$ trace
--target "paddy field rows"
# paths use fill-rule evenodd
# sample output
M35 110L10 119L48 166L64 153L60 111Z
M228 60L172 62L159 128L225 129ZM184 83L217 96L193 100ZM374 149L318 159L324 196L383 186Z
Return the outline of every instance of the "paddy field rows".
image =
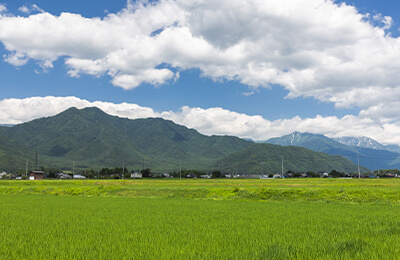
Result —
M400 180L319 180L289 180L156 180L108 181L0 181L0 242L0 259L295 259L396 259L400 252Z

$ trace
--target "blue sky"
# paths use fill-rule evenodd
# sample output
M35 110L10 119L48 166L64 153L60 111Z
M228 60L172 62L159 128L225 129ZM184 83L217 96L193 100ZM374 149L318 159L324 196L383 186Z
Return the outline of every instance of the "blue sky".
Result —
M295 131L304 131L325 134L329 136L369 136L385 143L400 143L400 139L387 137L400 134L396 95L400 84L395 80L386 80L394 76L398 67L395 60L399 53L394 42L400 36L400 2L395 0L379 1L351 0L326 3L322 0L307 1L295 8L302 1L288 0L265 6L265 13L257 12L257 8L237 8L236 1L205 1L204 6L196 6L184 1L154 1L141 5L123 0L70 0L0 1L0 30L16 26L14 31L0 33L0 56L0 109L4 115L0 123L16 123L54 114L70 105L85 106L97 104L100 108L112 114L134 118L142 117L129 104L148 109L144 116L160 116L196 129L205 134L228 134L261 140ZM95 44L85 37L85 28L100 29ZM148 40L162 51L151 56L154 49L147 50L142 41ZM260 25L260 32L270 37L261 36L256 22L249 20L258 15L258 22L268 21L264 28ZM314 12L316 18L303 17L300 12ZM133 20L138 23L117 32L125 24ZM355 6L354 10L343 8L340 2ZM149 32L160 28L160 34L154 37ZM35 24L35 19L49 15L39 24ZM118 50L114 43L128 42ZM107 31L101 31L102 26L116 27ZM166 43L183 44L173 49ZM61 13L74 14L78 16L60 17ZM66 97L74 97L81 102L74 103ZM267 11L274 8L278 11L272 15ZM286 10L291 16L279 16ZM46 104L47 110L36 104ZM387 97L390 102L379 103ZM114 34L102 37L103 32ZM57 105L49 97L57 98ZM100 103L108 103L108 109ZM126 107L117 106L126 102ZM191 14L185 18L184 12ZM108 40L116 36L114 42ZM51 19L59 21L52 24ZM222 123L227 127L217 126ZM99 21L104 23L97 27Z
M25 98L33 96L76 96L91 101L99 100L116 103L127 102L151 107L157 111L176 110L183 106L192 106L206 108L219 107L250 115L261 115L266 118L272 120L283 118L291 118L297 115L305 117L313 117L319 114L326 116L334 115L343 116L351 112L357 112L357 109L345 110L341 109L335 110L333 104L318 101L311 98L299 98L290 100L284 99L288 92L278 86L274 86L270 89L262 89L256 94L249 96L242 95L249 90L247 86L234 81L217 82L200 76L200 71L195 69L183 72L179 80L174 83L170 83L159 86L144 85L132 91L114 87L107 76L99 78L88 76L83 76L79 79L68 77L64 66L61 60L55 63L54 69L47 73L34 73L38 69L35 61L31 61L25 66L17 68L4 62L0 64L0 70L4 76L0 96L4 98ZM117 13L127 5L125 0L108 0L96 1L92 0L78 1L61 1L41 0L29 2L23 1L9 1L3 2L11 12L20 15L25 15L17 9L24 5L35 4L51 14L59 15L63 12L78 13L85 17L103 17L108 13ZM7 53L3 48L1 54L3 55Z

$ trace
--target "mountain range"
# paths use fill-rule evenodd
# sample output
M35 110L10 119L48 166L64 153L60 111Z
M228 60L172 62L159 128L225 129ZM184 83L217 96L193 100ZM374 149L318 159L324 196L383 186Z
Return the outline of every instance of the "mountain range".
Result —
M332 140L334 140L342 144L364 148L367 148L377 150L385 150L393 152L398 153L400 154L400 146L396 145L383 145L376 141L368 137L346 137L332 138Z
M334 170L348 172L357 172L357 166L349 160L339 156L334 156L300 147L286 147L268 144L256 144L250 141L231 136L205 136L196 131L163 119L157 118L138 119L134 120L109 115L97 108L89 108L81 109L71 108L55 116L37 119L29 122L13 126L0 126L0 168L7 169L24 169L28 162L30 170L41 166L70 169L74 166L78 169L92 168L97 170L103 167L120 167L124 166L130 169L150 168L156 172L172 171L181 169L194 169L206 171L219 170L227 172L235 170L241 173L273 173L281 171L281 156L285 161L285 170L302 171L327 171ZM366 167L361 170L367 171Z
M393 145L385 146L372 139L365 137L353 137L329 138L323 135L307 133L292 132L294 133L277 138L272 138L266 141L266 143L287 146L293 146L304 147L311 150L326 153L332 155L340 155L350 160L356 164L361 163L359 164L373 170L399 168L400 166L400 147Z

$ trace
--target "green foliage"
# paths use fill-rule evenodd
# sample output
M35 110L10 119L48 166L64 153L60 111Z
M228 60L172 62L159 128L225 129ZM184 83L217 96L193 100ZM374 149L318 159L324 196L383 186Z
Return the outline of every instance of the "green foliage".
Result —
M151 169L147 168L145 169L144 169L141 171L142 175L142 177L146 178L151 177Z
M312 151L302 147L289 147L267 144L254 144L243 151L233 153L226 157L218 161L216 165L224 165L223 170L229 172L236 168L238 172L245 172L259 174L280 173L282 169L282 155L284 159L284 169L290 169L295 172L305 172L309 171L318 172L322 171L329 172L333 170L337 170L343 172L356 172L358 167L348 160L340 156L332 156L324 153ZM369 169L362 168L363 172Z
M306 173L308 177L313 178L319 177L319 175L314 172L310 171L306 171L308 172Z
M221 175L221 171L217 170L212 172L212 177L215 178L220 178L222 174Z

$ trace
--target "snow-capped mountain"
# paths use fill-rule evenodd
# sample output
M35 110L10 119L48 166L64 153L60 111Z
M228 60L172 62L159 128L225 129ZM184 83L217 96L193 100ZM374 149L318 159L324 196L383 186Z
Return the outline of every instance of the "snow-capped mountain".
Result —
M331 138L334 140L342 144L364 148L367 148L377 150L386 150L394 152L400 153L400 147L396 145L383 145L373 139L366 137L362 136L364 137L347 137Z
M333 138L329 138L323 135L307 133L292 132L294 133L277 138L273 138L266 141L266 143L287 146L299 146L307 148L314 151L323 152L333 155L340 155L356 163L359 161L361 165L373 170L378 169L383 169L400 168L400 147L393 145L385 146L370 138L365 137L351 138L353 137Z
M301 146L305 143L309 144L310 142L315 143L313 142L318 142L318 144L322 140L326 142L333 142L332 140L327 137L323 135L320 135L308 133L293 132L292 134L286 135L282 137L274 138L269 139L269 140L265 142L268 143L286 146Z
M334 140L342 144L348 145L351 146L355 146L360 147L373 149L378 150L385 150L385 146L370 138L366 137L362 136L364 137L347 137L331 138Z

